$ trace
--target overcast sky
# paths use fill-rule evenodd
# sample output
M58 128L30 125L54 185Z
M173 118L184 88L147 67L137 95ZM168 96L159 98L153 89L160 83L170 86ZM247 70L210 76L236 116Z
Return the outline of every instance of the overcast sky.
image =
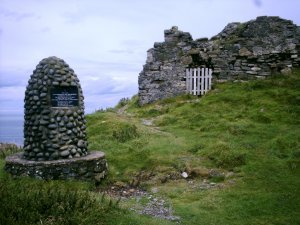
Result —
M175 25L182 31L190 32L194 39L216 35L230 22L245 22L262 15L277 16L292 20L295 24L300 25L300 0L294 0L155 0L84 0L80 1L72 0L0 0L0 116L18 114L23 115L23 102L25 89L29 78L37 64L44 58L51 56L56 56L65 60L79 77L85 97L86 112L91 113L97 109L114 106L121 97L130 97L138 92L138 75L146 60L146 52L154 43L163 41L163 31Z

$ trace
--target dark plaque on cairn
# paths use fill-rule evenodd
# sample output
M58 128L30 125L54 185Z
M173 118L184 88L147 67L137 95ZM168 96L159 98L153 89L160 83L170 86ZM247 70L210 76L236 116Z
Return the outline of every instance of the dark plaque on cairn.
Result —
M78 106L79 101L78 96L78 90L76 86L55 86L50 89L51 100L51 106L54 107L73 107Z

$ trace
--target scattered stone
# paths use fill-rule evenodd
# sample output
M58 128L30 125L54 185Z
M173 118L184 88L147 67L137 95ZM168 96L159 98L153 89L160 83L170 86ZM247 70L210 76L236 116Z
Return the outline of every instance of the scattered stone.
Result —
M104 171L100 173L96 173L94 177L95 181L99 182L105 177L106 173L106 171Z
M291 73L292 72L291 68L287 68L289 67L282 69L280 72L285 75L287 75Z
M133 188L121 182L119 182L114 185L104 192L105 193L112 197L117 198L123 201L128 201L135 200L137 204L129 209L139 214L152 216L158 218L179 222L180 222L180 217L174 215L173 209L172 205L160 197L157 197L140 188ZM146 198L148 202L146 205L140 204L141 198ZM154 193L159 190L154 188Z
M142 119L142 124L148 126L152 126L153 124L153 120Z
M153 187L151 190L151 192L155 194L159 192L158 188L157 187Z
M173 210L171 205L167 206L165 201L162 199L154 198L150 198L150 200L142 210L131 208L131 210L135 211L140 214L152 216L158 218L174 221L180 221L180 217L178 216L174 216L173 214Z
M189 175L185 172L182 172L181 175L183 178L187 178L188 176Z

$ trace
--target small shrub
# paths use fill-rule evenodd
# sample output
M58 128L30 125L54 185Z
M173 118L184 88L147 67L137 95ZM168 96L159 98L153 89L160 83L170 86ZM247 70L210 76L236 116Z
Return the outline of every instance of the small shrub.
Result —
M113 135L112 133L113 138L120 142L125 142L129 140L139 136L138 133L137 128L134 124L130 124L126 123L127 124L121 124L114 130L113 131Z
M137 95L133 95L135 96L132 96L130 100L127 105L128 105L128 109L130 110L131 109L136 109L140 108L139 101L139 96Z
M164 99L160 102L163 104L168 104L176 102L176 98L167 98L165 99Z
M229 127L229 132L234 135L244 135L248 133L247 128L245 126L241 125L233 125Z
M225 180L225 176L221 174L214 176L210 178L210 182L212 182L219 183L224 181Z
M268 124L272 122L272 121L268 116L264 114L259 112L260 113L255 114L257 115L252 116L252 119L256 121L256 122Z
M116 109L112 107L109 107L105 109L105 112L116 112Z
M300 148L300 143L293 139L293 138L285 136L280 136L271 140L271 144L270 153L275 156L279 158L297 158L297 154L300 155L299 150L297 151L298 148Z
M117 108L119 108L123 107L129 103L130 101L130 99L128 98L121 98L118 103L117 106Z
M158 110L156 109L151 109L145 113L147 114L146 115L151 116L155 117L153 116L158 116L162 113Z
M232 169L236 167L241 166L246 164L246 153L241 150L234 150L229 147L227 143L221 142L220 142L215 145L215 149L212 151L208 153L208 158L212 160L218 167L220 167L228 169Z
M86 191L79 191L78 188L69 188L56 182L32 181L29 179L20 179L14 180L7 176L2 180L0 180L0 197L1 201L0 212L0 224L49 224L88 224L84 217L88 216L91 221L95 224L103 224L96 221L98 220L97 214L104 214L104 208L108 208L100 205L95 198Z
M197 144L195 145L191 148L187 150L189 152L194 154L198 152L200 150L204 148L204 145L202 144Z
M95 111L95 113L99 113L112 112L116 112L116 109L111 107L107 107L109 108L104 108L106 109L101 108Z
M205 121L205 118L202 114L198 113L196 114L195 112L195 114L190 116L191 117L188 117L187 121L191 124L199 124L199 123L201 124L204 119Z
M15 153L23 151L22 150L22 148L17 146L18 145L12 144L10 144L0 143L0 158L3 159L7 156Z
M173 116L165 116L163 117L155 123L159 126L165 126L175 124L177 120L177 118Z

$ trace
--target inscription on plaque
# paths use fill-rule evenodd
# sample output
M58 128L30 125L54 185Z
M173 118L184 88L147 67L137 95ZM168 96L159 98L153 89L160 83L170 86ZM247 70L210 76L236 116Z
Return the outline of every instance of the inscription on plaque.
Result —
M50 91L51 101L51 106L54 107L73 107L78 106L79 102L78 95L78 88L75 86L54 86L56 87L52 87Z

